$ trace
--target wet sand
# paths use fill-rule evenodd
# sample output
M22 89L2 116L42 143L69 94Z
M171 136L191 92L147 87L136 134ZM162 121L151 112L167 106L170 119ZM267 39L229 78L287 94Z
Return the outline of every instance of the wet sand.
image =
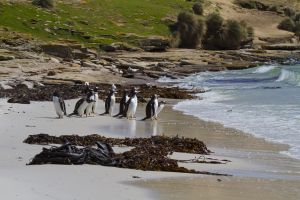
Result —
M198 164L188 165L198 170L209 170L213 172L226 173L233 175L232 177L216 177L210 176L186 178L181 178L165 179L149 181L142 181L135 184L143 188L147 188L153 191L154 198L167 200L170 199L225 199L252 199L300 199L300 161L286 156L279 153L288 149L287 145L269 142L234 129L228 128L216 123L206 122L192 116L183 115L181 112L173 110L170 106L162 113L159 124L165 135L176 135L188 137L194 137L203 141L209 148L215 152L205 157L210 158L227 159L233 161L224 165ZM187 166L187 164L182 164L182 166ZM192 154L189 158L193 158Z
M137 120L115 119L108 116L99 116L83 118L72 117L72 118L57 119L51 102L34 102L29 105L9 104L4 100L0 100L1 121L0 142L0 191L4 199L97 199L101 198L116 199L196 199L202 197L206 199L251 199L255 198L264 199L299 199L300 177L300 162L278 153L287 149L287 145L274 144L230 128L225 128L219 124L205 122L193 117L184 115L180 112L173 111L170 104L163 110L158 121L140 121L144 116L144 105L138 107ZM222 177L161 172L146 172L142 171L89 165L77 166L46 165L36 166L25 166L33 156L41 151L42 145L29 145L21 142L30 134L44 133L53 135L72 134L84 135L91 134L99 134L112 137L148 137L152 135L176 135L188 137L195 137L205 142L209 148L215 152L205 158L227 159L233 161L226 164L215 165L211 164L179 164L190 168L213 172L233 174L233 177ZM175 153L174 157L180 159L188 159L200 155L191 155ZM75 100L66 101L68 113L72 112ZM98 113L104 112L103 103L99 104ZM140 176L134 180L132 176Z

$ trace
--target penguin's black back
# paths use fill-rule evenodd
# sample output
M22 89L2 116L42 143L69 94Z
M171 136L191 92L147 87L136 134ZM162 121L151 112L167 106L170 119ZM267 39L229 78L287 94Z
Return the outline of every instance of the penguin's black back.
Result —
M61 109L64 113L64 115L68 115L66 113L66 108L64 100L61 98L59 98L59 102Z
M76 114L79 112L77 111L80 106L85 100L85 98L82 98L76 102L75 107L73 113Z

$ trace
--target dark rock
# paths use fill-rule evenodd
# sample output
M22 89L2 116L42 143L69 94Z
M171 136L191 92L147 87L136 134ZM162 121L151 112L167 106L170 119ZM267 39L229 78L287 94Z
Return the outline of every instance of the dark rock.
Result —
M56 72L54 71L49 71L47 74L47 76L55 76L56 74Z
M29 99L25 97L24 99L22 95L21 97L16 97L15 99L15 97L8 99L7 103L8 102L9 103L13 103L26 104L30 104L30 100Z
M129 78L134 78L135 77L134 73L124 73L123 72L122 77Z
M109 52L124 51L128 51L132 52L134 51L138 51L139 49L129 45L125 43L114 43L110 44L100 45L100 49L102 49L104 51Z
M146 51L155 52L159 52L166 51L170 46L170 41L168 39L162 38L146 38L148 39L143 39L139 41L140 45L141 48Z
M83 53L82 51L75 49L77 50L72 51L73 57L75 59L83 59L92 58L90 57L94 55L92 55L87 53Z
M0 61L3 61L12 60L16 58L13 56L0 55Z
M48 44L44 45L41 45L41 50L47 54L55 56L66 59L73 59L74 55L73 57L72 49L69 46L60 44Z
M85 94L83 92L86 88L82 81L76 80L73 85L67 84L58 84L34 85L34 88L30 89L26 85L20 84L10 89L4 89L0 87L0 98L8 97L12 99L8 102L17 103L21 103L23 102L28 103L31 101L52 101L52 94L56 91L60 91L64 99L72 99L80 97ZM167 88L154 86L142 85L138 85L139 91L140 91L139 95L145 98L150 98L154 94L158 94L161 98L182 99L190 99L195 98L191 95L195 93L194 91L189 91L181 89L177 87L173 87ZM99 95L100 99L105 99L107 96L107 91L111 88L111 84L94 84L92 85L101 88ZM129 89L137 85L131 85L123 86L117 85L118 90L122 90ZM128 75L129 79L132 75ZM121 95L121 92L116 95ZM120 96L117 96L117 100ZM151 90L151 92L148 91ZM141 101L141 99L138 100Z
M107 52L115 52L116 51L116 47L112 45L100 45L100 49Z

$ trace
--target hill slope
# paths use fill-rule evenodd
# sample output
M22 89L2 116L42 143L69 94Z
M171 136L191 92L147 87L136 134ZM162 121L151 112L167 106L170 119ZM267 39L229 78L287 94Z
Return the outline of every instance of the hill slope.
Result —
M181 0L127 0L92 0L88 1L78 1L74 3L57 2L54 10L48 10L36 7L29 2L5 3L0 3L0 26L9 28L15 31L27 33L33 36L46 40L72 40L85 43L110 43L116 41L132 41L139 37L155 35L167 36L169 32L168 28L163 21L166 18L171 18L177 15L181 10L185 10L191 8L192 3Z
M0 27L5 27L11 30L27 34L31 37L37 38L46 41L55 41L83 43L90 47L100 43L125 42L135 44L139 38L157 35L166 37L171 36L167 25L176 19L177 14L182 11L190 10L194 2L183 0L91 0L56 1L55 9L51 10L43 9L32 5L30 1L8 1L0 0ZM243 20L254 27L256 36L255 43L263 43L262 38L281 38L292 37L292 33L277 29L277 25L285 17L275 13L242 8L234 4L234 0L205 0L205 14L217 11L226 19L232 19ZM297 9L300 5L297 0L285 0L279 2L275 0L258 0L256 1L274 5L276 4L287 5Z

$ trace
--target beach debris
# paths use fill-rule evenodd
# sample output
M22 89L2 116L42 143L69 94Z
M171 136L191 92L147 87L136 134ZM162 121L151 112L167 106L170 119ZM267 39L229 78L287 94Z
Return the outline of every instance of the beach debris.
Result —
M51 144L64 144L65 141L68 141L73 144L79 146L89 146L94 145L95 141L99 141L108 144L112 146L130 146L134 147L145 146L161 146L162 149L166 149L171 152L175 152L191 153L208 155L211 151L207 149L206 145L201 141L195 138L176 137L158 136L153 136L149 138L108 138L100 135L94 134L83 136L75 135L71 135L51 136L47 134L41 133L42 134L30 135L24 141L24 143L33 144L42 144L46 145Z
M207 158L203 155L200 155L198 158L194 157L196 158L185 160L177 160L178 162L185 163L198 163L213 164L226 164L232 161L226 160L220 160L212 158Z
M42 152L34 157L30 164L96 164L124 168L152 171L162 171L186 173L204 174L211 175L222 175L227 176L227 174L214 173L203 171L198 171L178 166L178 161L167 157L174 152L179 152L203 154L208 155L210 152L204 143L196 139L175 137L157 136L153 136L149 138L107 138L96 134L84 136L73 135L51 136L47 134L39 134L37 135L31 135L23 142L31 144L62 144L62 147L51 147L50 149L44 148ZM114 153L111 147L115 145L120 146L129 146L136 147L132 149L119 154ZM96 144L98 148L96 149L91 146ZM102 151L101 155L97 152ZM76 146L84 146L81 148Z
M70 84L52 84L40 86L41 85L36 85L32 88L28 88L26 85L20 84L13 86L9 89L5 89L0 86L0 98L9 98L8 103L15 103L28 104L32 101L52 101L52 94L56 91L60 91L62 96L65 100L69 99L73 99L85 96L85 92L86 86L83 81L82 83ZM158 94L161 98L184 99L190 99L195 97L192 96L193 92L184 90L177 87L168 88L155 86L149 86L145 84L138 86L140 92L138 98L140 102L145 102L144 98L150 98L153 93ZM107 95L106 91L107 91L111 88L111 84L92 84L93 87L97 87L102 89L98 91L100 99L105 99ZM132 87L131 85L125 86L117 85L119 91L128 89ZM116 95L117 101L121 98L122 92Z

